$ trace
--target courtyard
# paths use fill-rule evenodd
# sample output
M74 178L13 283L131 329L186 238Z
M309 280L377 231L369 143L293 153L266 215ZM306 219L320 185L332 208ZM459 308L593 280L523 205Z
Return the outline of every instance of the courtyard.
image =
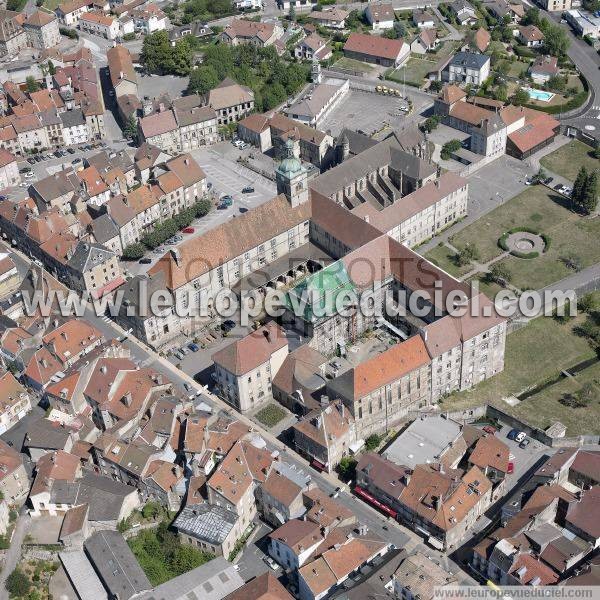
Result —
M569 210L569 200L542 185L530 186L522 193L492 211L454 235L448 241L459 250L471 244L477 248L479 255L479 263L485 264L504 253L497 240L508 230L519 227L529 228L547 236L549 241L544 252L531 259L507 256L498 263L508 268L512 276L511 284L522 290L542 288L573 274L573 263L579 268L584 268L600 261L600 246L590 241L597 239L600 232L600 219L581 216ZM436 248L438 259L444 260L443 252ZM454 269L450 263L450 273L461 275ZM450 259L446 258L447 267Z

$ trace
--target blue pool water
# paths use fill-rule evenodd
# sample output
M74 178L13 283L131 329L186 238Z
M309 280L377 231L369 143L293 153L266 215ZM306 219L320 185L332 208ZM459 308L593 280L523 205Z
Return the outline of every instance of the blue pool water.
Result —
M543 102L549 102L553 98L555 94L545 91L529 88L525 88L525 91L527 91L531 99Z

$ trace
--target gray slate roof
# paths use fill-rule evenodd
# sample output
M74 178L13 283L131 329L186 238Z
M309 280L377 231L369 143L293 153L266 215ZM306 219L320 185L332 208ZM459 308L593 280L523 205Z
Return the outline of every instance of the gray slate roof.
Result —
M113 257L114 253L103 246L99 244L80 241L77 246L73 255L68 262L69 266L75 270L82 273L90 270L98 265L103 263Z
M80 126L85 124L85 118L81 109L73 109L75 110L66 111L60 114L60 118L64 127L71 127Z
M92 220L91 225L94 237L97 243L104 244L110 240L119 236L119 230L112 218L108 214L104 214Z
M89 504L88 521L94 521L105 522L118 520L125 498L137 490L136 488L93 473L86 473L83 478L73 482L59 480L54 482L51 489L51 498L53 503L72 505Z
M215 545L223 543L233 528L238 517L236 514L220 506L205 503L185 507L177 517L173 524L178 531L195 538Z
M153 590L139 597L139 600L221 600L227 597L234 591L243 586L244 582L232 565L222 557L217 557L211 561L158 586Z
M459 52L454 55L449 64L453 66L459 66L474 69L480 69L490 60L489 56L483 54L468 52Z
M127 600L140 593L151 590L152 586L120 532L106 530L99 532L90 537L84 544L84 550L99 576L104 586L112 597L117 597L121 600Z

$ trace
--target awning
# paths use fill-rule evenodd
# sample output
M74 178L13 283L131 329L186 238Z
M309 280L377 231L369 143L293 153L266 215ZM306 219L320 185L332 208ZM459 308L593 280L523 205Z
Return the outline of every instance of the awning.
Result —
M321 471L326 470L326 466L316 459L312 458L314 459L311 462L311 466Z
M355 454L364 446L365 442L363 439L359 439L349 445L349 448L352 453Z
M429 536L428 540L427 538L427 543L431 545L433 547L441 551L445 550L444 549L444 545L443 542L433 536Z
M121 275L110 282L105 286L97 289L93 291L94 297L99 298L103 297L106 294L112 291L124 283L125 283L125 280Z
M365 490L359 486L355 486L354 491L360 496L365 499L370 503L393 518L397 518L397 512L392 509L378 500L373 496Z

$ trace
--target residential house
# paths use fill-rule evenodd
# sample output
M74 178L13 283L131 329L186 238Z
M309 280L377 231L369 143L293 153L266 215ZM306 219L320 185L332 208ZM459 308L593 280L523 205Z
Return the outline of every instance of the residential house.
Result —
M529 68L529 73L536 84L542 85L548 82L551 78L559 75L560 71L557 57L547 55L543 55L536 58Z
M221 42L235 46L242 44L251 44L260 47L265 47L271 45L283 35L283 29L279 24L259 22L242 19L233 19L220 35Z
M473 39L473 44L480 53L484 53L487 49L491 41L491 35L485 28L481 27L474 33Z
M200 21L194 21L190 23L174 27L169 30L169 41L173 47L179 40L189 36L191 36L197 39L204 39L213 35L213 31L207 24Z
M19 502L28 496L30 484L26 470L20 453L0 439L0 491L4 499L8 502Z
M161 30L165 30L169 24L169 20L162 10L155 3L150 3L134 8L131 12L134 22L135 30L140 32L144 35L148 35Z
M304 514L305 510L302 494L304 490L298 483L293 481L274 469L269 474L265 482L258 486L255 493L258 510L262 517L264 519L271 524L278 527L290 520L299 518Z
M323 542L324 537L318 524L307 520L291 519L269 534L269 555L286 570L295 573L306 563Z
M410 45L411 52L422 54L429 52L435 51L439 43L437 36L437 31L433 28L429 29L422 29Z
M106 53L110 78L112 87L117 98L124 95L138 96L137 78L129 50L121 45L116 45L111 48Z
M0 299L3 299L17 291L21 284L22 279L12 258L9 253L4 252L0 252ZM4 311L3 314L7 314Z
M73 110L64 112L59 115L62 125L62 135L66 146L76 145L85 143L90 140L90 132L88 128L86 119L81 109L75 109Z
M18 19L20 13L13 11L4 9L0 9L0 56L7 57L17 56L21 49L26 47L28 43L27 35Z
M294 49L294 56L299 60L303 60L314 61L312 60L324 61L328 59L332 56L332 51L323 38L316 33L314 33L300 40Z
M395 596L409 600L433 600L440 589L457 585L456 576L430 557L416 551L416 553L404 558L392 576L393 589Z
M415 26L420 29L429 29L435 27L435 22L434 18L432 14L426 10L420 9L415 9L412 13L412 21Z
M470 25L478 20L474 7L466 0L454 0L449 6L450 11L456 18L459 24L464 25Z
M55 11L56 16L61 24L68 27L75 27L78 25L80 17L85 13L92 9L93 3L88 0L71 0L66 2L59 4Z
M21 182L21 179L16 157L4 148L0 148L0 189L18 186Z
M364 12L365 17L373 30L378 31L389 29L393 27L395 18L395 13L392 4L374 2L368 4Z
M355 441L354 420L350 412L341 401L335 401L319 409L313 410L292 426L293 440L294 446L299 453L308 458L315 467L330 473L336 468L342 458L350 454L352 445Z
M488 55L466 52L458 52L452 58L442 73L442 80L451 83L464 83L479 86L488 78L490 71L490 58Z
M320 11L312 11L309 16L313 20L321 26L333 29L344 29L346 25L346 20L349 16L349 12L337 7Z
M292 600L292 596L273 574L267 572L250 580L237 590L226 596L224 600Z
M23 418L32 408L30 396L27 391L15 378L11 372L4 372L0 377L0 434L11 428Z
M527 47L539 47L543 45L544 35L540 29L534 25L527 25L518 27L517 37L521 44Z
M94 35L97 35L109 40L114 40L120 35L120 29L119 22L116 18L94 11L86 12L79 17L78 25L81 30Z

